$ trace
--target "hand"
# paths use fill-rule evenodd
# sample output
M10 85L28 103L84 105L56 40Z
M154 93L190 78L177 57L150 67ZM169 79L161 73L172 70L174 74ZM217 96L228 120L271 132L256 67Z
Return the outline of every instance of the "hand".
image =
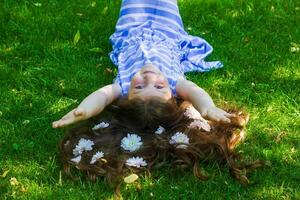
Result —
M75 109L74 109L61 118L60 120L56 121L53 122L52 125L53 128L59 128L75 123L75 122L83 120L87 118L85 110L81 108L77 108Z
M231 122L230 117L236 116L234 114L230 114L223 110L217 107L213 106L203 110L201 113L202 116L207 118L211 120L217 121L217 122L221 121L224 122L229 123Z

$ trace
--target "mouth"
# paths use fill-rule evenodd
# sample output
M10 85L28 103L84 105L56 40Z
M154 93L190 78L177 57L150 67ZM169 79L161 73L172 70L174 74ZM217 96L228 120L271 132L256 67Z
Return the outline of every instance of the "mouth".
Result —
M151 73L152 74L156 74L156 72L150 71L148 70L144 72L141 74L146 74Z

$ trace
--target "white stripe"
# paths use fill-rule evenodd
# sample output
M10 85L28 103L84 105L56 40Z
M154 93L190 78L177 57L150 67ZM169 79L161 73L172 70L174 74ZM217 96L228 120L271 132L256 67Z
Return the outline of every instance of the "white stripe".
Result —
M119 18L116 28L118 29L119 27L119 25L118 25L120 21L125 20L129 18L133 18L133 20L138 19L140 17L146 17L148 16L153 17L155 18L164 20L169 22L175 26L179 29L183 29L182 28L175 20L167 18L168 17L165 17L153 14L147 13L135 13L133 14L129 14L123 15L123 16ZM122 25L124 25L123 23Z
M144 53L145 55L152 54L159 58L163 60L167 63L171 63L172 61L172 57L170 49L168 49L165 45L161 44L159 44L155 47L144 51L141 46L141 45L136 44L131 46L127 49L126 50L126 55L123 54L124 56L120 62L123 62L125 66L128 66L133 59L137 59L140 58L141 54Z
M130 76L129 70L130 72L133 68L134 67L137 65L143 64L142 63L146 60L143 60L135 62L135 63L131 66L127 68L125 68L127 67L123 65L122 67L120 65L120 68L122 68L124 69L119 69L120 73L120 74L124 75L125 74L129 74ZM124 77L126 77L125 75Z
M167 3L172 4L177 7L177 0L159 0L159 1Z
M162 2L168 4L172 5L170 6L178 7L177 4L177 0L155 0L159 2L159 3ZM139 1L138 3L145 3L146 5L147 2L144 1L149 1L150 0L145 0L143 1Z
M152 50L152 48L149 52L151 53L152 51L154 55L151 57L158 57L167 63L171 63L171 61L172 61L170 57L168 57L163 54L159 52L155 49Z
M135 71L136 73L138 69L139 70L141 67L142 69L142 66L138 68L137 67L135 68L136 67L131 67L130 70L132 72L128 73L124 72L125 71L120 70L120 74L124 75L122 77L122 79L123 79L127 77L127 78L131 76ZM141 62L133 64L133 66L136 66L137 64L141 64L140 65L144 62Z
M123 87L125 87L128 86L126 87L130 86L131 83L129 82L125 82L127 83L123 83ZM127 90L127 92L128 92L128 91Z
M143 64L144 60L142 60L137 62L136 62L131 66L126 69L127 68L123 69L125 68L121 69L119 69L120 73L120 74L124 75L127 74L131 74L132 71L134 71L134 67L133 69L134 66ZM125 67L127 66L122 66Z
M156 46L158 47L160 52L162 53L160 54L168 55L170 58L171 60L171 56L172 54L170 49L164 45L161 44Z
M171 66L165 67L167 66L162 66L160 62L159 64L159 62L154 60L154 61L151 62L157 66L161 66L162 68L162 70L161 70L167 78L168 76L166 75L171 74L172 74L171 68L170 70L169 67Z
M162 55L162 57L159 55L151 55L153 56L149 56L149 60L154 58L158 58L160 61L161 59L161 61L164 67L165 65L170 66L169 62L170 63L171 63L171 59L167 59L170 61L165 60L163 57Z
M142 68L142 66L138 68L134 67L137 65L143 64L144 60L140 60L142 61L135 62L133 65L126 69L126 68L126 66L122 66L125 68L125 70L123 70L119 69L120 73L121 74L123 75L121 79L124 80L124 79L128 79L131 75L132 74L133 74ZM151 62L157 66L161 66L162 67L162 71L165 75L168 74L172 74L172 69L170 68L170 64L169 66L165 66L163 63L156 60L152 61ZM158 56L152 56L154 57L150 57L149 60L152 60L150 59ZM168 77L167 75L166 77ZM132 72L129 72L130 71Z
M178 33L177 31L173 31L175 30L169 27L164 24L159 23L161 22L155 21L156 22L152 24L153 26L153 28L159 28L163 30L165 30L174 34L175 35L179 34ZM161 33L165 35L167 34L163 33Z
M121 77L122 80L127 79L129 79L131 75L133 75L139 70L143 67L141 65L139 68L135 67L131 67L129 71L131 72L125 73L125 72L121 70L120 73L121 75L122 73L122 79ZM136 66L134 63L133 66ZM142 64L142 62L139 63Z
M154 29L157 28L168 31L169 32L175 35L178 35L178 32L171 28L157 21L154 21L156 22L152 24ZM123 25L118 25L115 27L119 30L121 30L128 29L129 27L141 25L141 22L129 22L131 23L127 23ZM161 33L165 35L167 34L163 33Z
M131 26L139 25L142 23L140 22L132 22L122 25L117 25L116 27L117 29L121 29L122 30L127 28Z
M141 58L141 55L143 52L139 47L136 51L136 55L129 58L126 56L126 63L125 61L124 66L126 66L131 67L127 65L129 65L129 63L130 63L134 60L138 60L136 59Z
M137 48L139 49L133 49L132 54L128 53L121 62L124 62L126 59L126 62L122 66L119 66L119 70L122 71L122 74L126 73L130 74L131 71L133 67L137 64L141 64L145 59L142 60L134 63L132 66L131 63L134 60L141 58L141 54L144 53L146 53L141 50L141 48ZM155 55L147 57L149 60L156 57L156 58L160 59L164 62L166 63L171 63L172 62L171 57L169 53L162 53L157 51L157 49L151 49L147 52L151 55L152 52ZM170 68L170 64L169 65L168 67L164 66L166 67L162 67L166 69ZM134 54L138 54L134 56L133 56ZM160 51L163 51L161 48ZM161 63L160 64L161 66Z
M135 43L134 45L129 46L126 50L126 54L124 58L124 62L125 61L127 62L129 58L130 57L136 54L138 54L139 51L141 51L140 44ZM137 57L136 55L135 57Z
M121 12L123 9L132 8L151 8L156 9L162 11L168 12L175 15L180 18L180 17L179 13L174 10L164 7L156 5L144 3L145 4L136 3L138 4L130 4L122 7Z
M156 59L158 58L155 56L151 57L150 60L151 62L156 64L157 66L162 68L162 70L160 71L166 72L164 73L168 74L172 71L167 68L171 66L169 65L167 65L167 63L160 59Z
M138 69L133 71L131 74L127 74L125 75L121 78L123 81L122 82L125 80L123 79L129 80L130 83L131 79L130 81L129 79L132 74L134 77L135 73L136 73L142 68L138 68Z

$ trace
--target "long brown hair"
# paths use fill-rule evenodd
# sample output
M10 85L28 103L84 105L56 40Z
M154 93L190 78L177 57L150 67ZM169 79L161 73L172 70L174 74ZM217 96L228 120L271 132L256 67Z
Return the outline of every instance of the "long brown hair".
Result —
M173 98L167 102L163 102L155 99L144 101L137 99L130 100L122 99L112 105L109 109L111 116L105 119L101 116L87 121L70 129L60 143L60 151L65 171L72 177L69 167L74 166L78 169L86 172L88 176L91 180L95 180L97 176L104 176L108 182L113 185L119 185L124 177L133 172L150 171L153 167L169 163L183 167L191 167L195 176L202 180L210 178L201 172L198 162L212 158L220 163L227 164L232 175L240 182L246 186L249 182L246 176L246 172L252 169L263 166L263 162L259 161L249 164L241 163L241 158L238 154L234 152L234 148L243 138L245 134L245 126L248 120L248 116L240 111L234 110L226 110L237 115L231 118L231 123L226 123L207 121L210 127L210 131L188 126L195 120L185 115L187 109L191 107L191 103ZM120 145L122 139L129 133L135 133L142 138L143 144L137 151L129 152L123 149ZM92 150L82 152L80 162L71 161L74 156L74 149L81 138L87 139L93 141L94 145ZM178 148L181 144L171 144L170 139L178 132L185 134L189 139L189 143L182 148ZM139 168L126 165L126 160L133 156L140 156L147 162L147 166ZM95 163L91 164L91 157L98 151L104 152L104 157L97 159ZM103 121L109 123L108 127L95 130L93 126ZM154 133L160 125L165 129L164 133L158 134Z

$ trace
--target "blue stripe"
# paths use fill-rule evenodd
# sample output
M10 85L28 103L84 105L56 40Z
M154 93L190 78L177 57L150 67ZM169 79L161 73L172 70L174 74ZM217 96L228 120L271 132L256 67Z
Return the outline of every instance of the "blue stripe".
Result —
M148 17L140 17L137 19L133 17L126 18L124 19L120 19L118 22L117 26L121 26L122 24L126 24L132 22L140 22L142 23L146 21L152 21L150 20L158 22L162 24L166 24L163 26L167 26L173 29L174 30L182 29L182 27L176 23L170 23L169 21L162 19L158 19L154 17L150 16L146 16Z
M166 66L169 66L172 61L172 57L168 54L163 54L162 52L158 52L160 53L152 54L154 55L150 57L156 57L156 58L161 60L165 63L162 63Z
M156 66L163 72L166 77L168 77L172 74L172 66L165 66L161 65L161 63L157 60L153 60L152 63ZM171 68L167 68L170 67L171 67Z
M127 8L122 10L120 16L122 17L127 15L128 14L133 14L146 13L161 16L168 18L172 20L182 27L183 27L183 25L180 17L171 13L157 9L151 8Z
M119 64L119 70L122 74L122 71L125 71L129 69L130 72L131 68L130 65L124 65L120 66ZM135 61L133 62L135 63L145 60L145 58L143 57L137 57L136 59L131 62Z
M133 63L130 63L138 57L141 57L143 53L143 50L139 47L141 46L136 46L139 44L135 44L135 45L130 48L130 47L126 49L126 54L124 58L122 58L122 62L123 62L125 66L129 66ZM156 56L163 60L168 59L167 62L171 62L172 56L170 55L171 51L164 46L159 45L158 48L160 49L155 49L158 51L158 55L156 52L155 55ZM151 51L152 47L151 49L148 51ZM161 56L163 55L164 57ZM166 66L166 63L165 64Z
M173 39L177 39L178 38L177 35L178 35L177 32L173 31L172 32L166 29L158 28L155 29L163 33L169 37L169 38Z
M132 65L132 61L133 62L139 61L136 59L141 58L145 57L141 55L144 53L140 50L142 49L137 49L136 51L136 55L134 55L126 57L126 60L122 63L124 63L124 66L130 66Z
M165 46L159 45L158 47L161 49L158 49L159 53L163 53L161 54L168 56L168 57L171 61L172 57L170 49L166 48Z
M149 58L151 62L152 62L156 61L162 63L160 65L163 67L168 67L169 66L164 60L157 56L153 56Z
M140 62L144 60L138 60L140 61L135 61L137 62L133 63L132 67L128 68L129 69L124 68L119 70L120 74L123 74L124 79L125 78L130 76L127 75L131 75L136 69L139 69L143 67L144 66L144 62Z
M154 29L165 35L169 38L176 39L178 38L178 31L173 30L175 29L170 28L164 23L159 23L157 19L152 25ZM124 37L128 36L129 31L126 29L125 29L120 33L122 34L117 36L119 37ZM132 27L137 26L139 25L133 25L135 26L130 26ZM177 30L177 26L175 26L176 28ZM144 21L143 19L142 21Z
M111 59L118 67L118 73L115 81L119 83L122 89L122 95L127 94L130 86L131 79L137 71L138 71L146 64L150 63L156 65L162 72L168 80L170 88L173 94L176 94L176 84L179 77L184 77L184 73L190 71L208 71L213 68L217 68L223 65L219 62L205 62L204 58L213 51L212 47L204 40L198 37L190 36L184 31L181 17L180 17L178 8L174 3L163 2L159 0L123 0L122 6L120 14L120 18L117 23L116 32L109 38L113 46L113 50L110 54Z
M155 6L157 5L163 7L170 8L168 9L173 9L174 11L178 11L178 7L171 3L164 2L156 0L124 0L122 4L122 8L124 6L138 4L145 4L145 7L148 5L146 4L151 5L155 5Z
M190 52L188 56L190 57L188 58L196 57L194 56L199 56L201 54L205 54L207 52L207 48L206 50L205 46L201 45L199 49L198 48Z

